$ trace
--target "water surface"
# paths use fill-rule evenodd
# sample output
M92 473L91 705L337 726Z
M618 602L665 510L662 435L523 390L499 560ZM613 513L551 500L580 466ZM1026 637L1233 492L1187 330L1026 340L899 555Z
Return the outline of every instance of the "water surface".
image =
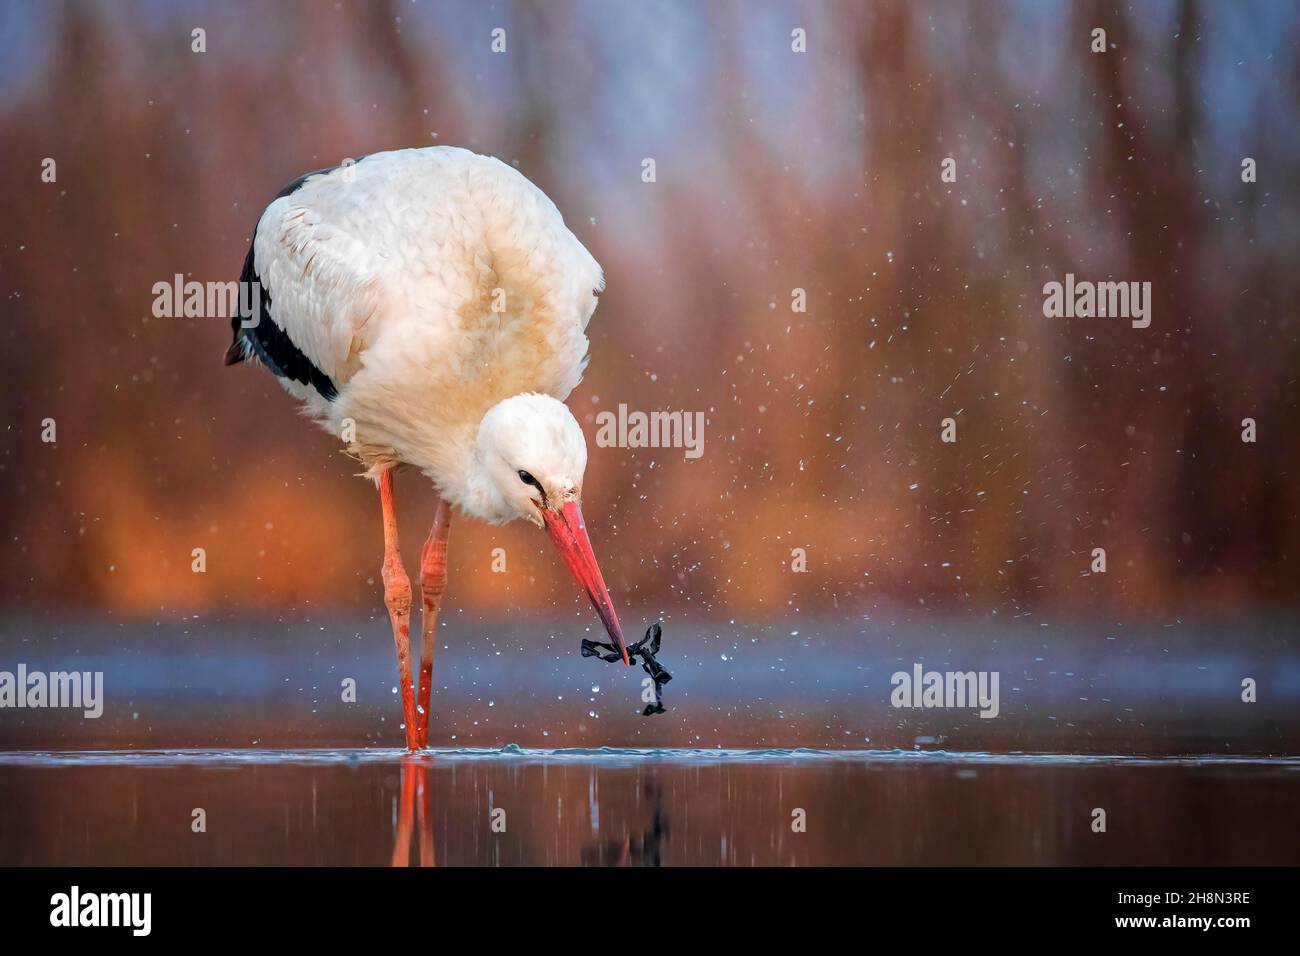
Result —
M544 750L513 747L442 749L411 757L393 750L34 752L0 754L8 806L0 821L0 864L512 865L1300 864L1300 760L1284 758L958 753L925 751L725 750L594 748ZM1094 809L1106 810L1106 832L1093 832ZM207 832L194 832L195 810L202 810Z

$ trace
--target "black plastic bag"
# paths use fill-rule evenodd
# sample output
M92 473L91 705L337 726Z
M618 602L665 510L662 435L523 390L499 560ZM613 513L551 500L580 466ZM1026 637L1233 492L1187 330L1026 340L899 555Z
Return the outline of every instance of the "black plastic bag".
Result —
M639 657L643 668L654 682L655 702L646 706L642 714L648 716L665 712L662 700L662 687L672 679L671 674L655 659L661 648L662 627L657 621L648 628L642 640L628 646L628 660L634 663ZM622 662L622 656L617 647L612 644L583 639L581 651L584 657L596 656L607 662Z

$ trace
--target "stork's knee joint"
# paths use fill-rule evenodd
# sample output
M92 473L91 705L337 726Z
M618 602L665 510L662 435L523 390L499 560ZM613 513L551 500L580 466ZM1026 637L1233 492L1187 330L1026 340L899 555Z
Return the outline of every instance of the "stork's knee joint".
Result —
M422 592L425 597L436 601L442 597L447 587L446 567L422 574L421 583Z
M424 598L436 601L442 597L447 585L447 549L445 541L431 540L426 544L422 557L420 581Z
M408 576L400 564L385 561L382 571L382 576L384 587L385 603L390 612L394 614L409 613L412 599L412 591Z

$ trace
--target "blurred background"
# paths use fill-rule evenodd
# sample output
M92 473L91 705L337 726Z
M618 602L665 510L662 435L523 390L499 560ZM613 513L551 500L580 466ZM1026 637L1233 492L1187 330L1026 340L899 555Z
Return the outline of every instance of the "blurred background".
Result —
M550 707L550 743L650 737L652 742L910 745L919 738L978 745L1092 747L1071 729L1086 718L1108 748L1186 749L1162 720L1193 720L1198 747L1295 752L1300 670L1293 642L1300 601L1300 430L1296 429L1300 360L1300 6L1289 2L808 3L9 2L0 7L0 400L6 417L0 445L0 662L98 662L131 697L90 729L6 714L0 743L377 739L397 744L391 646L380 593L381 534L376 496L332 438L308 425L265 370L222 367L227 321L152 316L155 282L236 280L258 215L280 186L300 173L387 148L452 143L502 158L544 188L606 271L586 379L570 400L591 444L586 510L605 575L630 631L661 615L679 710L649 730L635 713L635 678L619 678L621 723L599 723L596 685L612 674L575 653L596 619L534 528L455 523L440 675L446 740L545 742L535 715ZM916 660L1004 670L1004 697L1024 686L1023 723L888 711L889 673ZM595 448L595 415L619 407L706 412L705 450ZM1152 283L1152 321L1043 318L1043 286L1066 276ZM428 528L433 496L418 476L402 475L397 498L409 562ZM1270 692L1232 736L1242 675L1271 677ZM295 715L290 727L213 702L244 693ZM378 691L341 715L338 675L363 675ZM1089 574L1094 547L1107 549L1107 574ZM939 442L943 418L956 418L958 442ZM1258 421L1258 442L1241 442L1242 418ZM497 692L528 708L500 717ZM508 573L489 572L496 547L506 549ZM1258 182L1242 183L1243 158L1257 161ZM807 574L792 570L792 548L806 549ZM807 53L791 52L793 29L806 30ZM57 182L41 182L43 159L57 161ZM206 30L206 53L192 53L192 29ZM57 443L41 442L43 420L57 422ZM807 312L791 311L792 290L806 290ZM657 182L642 182L642 159L655 159ZM946 157L956 160L956 183L939 180ZM507 53L489 47L496 27L506 29ZM206 549L206 573L190 570L196 547ZM1111 48L1089 52L1098 25Z

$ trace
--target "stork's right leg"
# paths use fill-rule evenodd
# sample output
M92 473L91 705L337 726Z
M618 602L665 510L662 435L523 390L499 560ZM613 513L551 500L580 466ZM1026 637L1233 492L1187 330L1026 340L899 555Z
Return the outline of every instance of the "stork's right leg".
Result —
M379 488L382 505L385 552L382 574L385 602L390 617L397 654L400 688L405 726L406 743L408 750L418 750L415 693L412 678L409 639L412 592L408 576L405 570L398 545L396 516L393 495L393 475L390 469L381 475Z
M421 749L427 745L433 662L436 642L435 635L440 604L447 585L447 551L450 515L450 506L446 501L439 499L432 528L422 551L420 579L423 601L421 661L417 715L418 728L417 741Z

